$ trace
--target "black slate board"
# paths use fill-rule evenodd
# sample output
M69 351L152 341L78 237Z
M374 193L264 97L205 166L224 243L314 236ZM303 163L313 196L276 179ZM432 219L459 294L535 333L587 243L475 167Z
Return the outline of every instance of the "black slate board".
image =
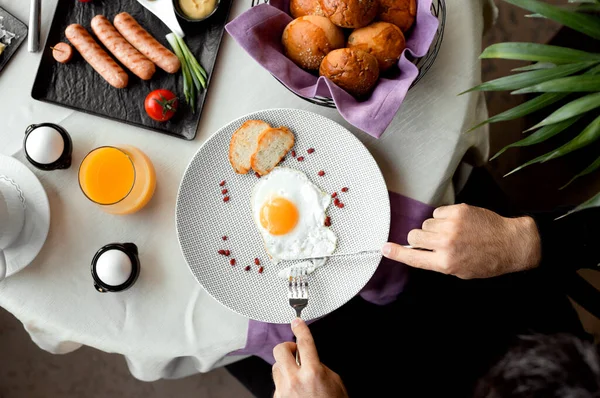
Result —
M0 72L5 66L9 60L15 53L27 36L28 30L26 25L2 8L0 6L0 16L3 16L2 24L5 30L15 34L16 36L11 42L11 44L6 47L4 51L0 56Z
M83 3L73 0L59 0L32 90L31 96L35 99L56 104L84 112L112 119L189 140L194 139L209 85L199 96L195 114L185 102L181 72L169 74L157 67L156 72L150 81L143 81L123 67L129 73L129 85L123 89L117 89L111 86L75 51L75 55L69 64L60 64L53 60L50 47L61 41L68 42L64 34L66 27L73 23L80 23L93 35L90 25L91 20L95 15L102 14L112 21L115 15L124 11L129 13L150 33L167 48L171 49L165 37L170 31L159 19L134 0L94 0L88 3ZM221 0L219 8L210 18L202 22L188 23L180 19L179 21L186 35L184 39L190 49L208 73L209 84L232 0ZM174 92L180 99L180 107L173 119L164 123L155 122L146 115L144 108L144 100L149 92L163 87Z

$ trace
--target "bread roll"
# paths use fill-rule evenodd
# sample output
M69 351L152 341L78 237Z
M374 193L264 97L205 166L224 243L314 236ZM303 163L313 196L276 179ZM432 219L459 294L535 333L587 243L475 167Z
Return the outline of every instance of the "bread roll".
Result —
M323 11L328 18L336 25L345 28L358 28L366 26L376 17L378 10L378 0L319 0Z
M320 5L319 0L290 0L290 12L293 18L296 18L308 15L326 16L325 15L322 10Z
M408 31L415 21L417 10L417 0L380 0L380 3L378 17L379 20L391 23L399 27L404 32Z
M399 28L391 23L383 22L376 22L364 27L356 30L348 37L348 47L365 51L375 56L378 62L380 71L384 71L396 64L402 52L405 48L405 39L403 34Z
M326 77L343 89L355 97L363 97L371 91L378 79L379 75L379 69L377 59L372 55L364 51L351 48L344 48L330 52L323 60L320 67L320 75Z
M282 42L284 49L285 55L302 68L312 70L318 70L322 60L331 51L345 46L345 39L342 30L333 24L329 19L319 16L304 16L294 20L287 25L282 36Z

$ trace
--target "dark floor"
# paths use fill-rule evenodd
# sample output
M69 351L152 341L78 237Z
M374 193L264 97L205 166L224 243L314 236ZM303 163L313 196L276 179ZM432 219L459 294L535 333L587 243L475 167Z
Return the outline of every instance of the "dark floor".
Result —
M124 397L178 397L236 397L243 398L249 396L242 386L222 369L203 375L197 375L180 380L147 383L136 380L129 373L124 360L120 355L108 354L89 348L82 348L74 353L62 356L55 356L41 350L32 342L20 323L4 310L0 309L0 398L75 398L84 397L95 398L119 396ZM508 178L501 178L504 174L525 161L550 149L544 146L527 150L512 150L489 164L489 169L502 187L517 204L528 209L543 209L558 205L578 203L600 189L598 174L583 179L565 191L557 191L571 176L585 166L585 160L578 154L540 166L533 166ZM501 41L525 41L548 42L559 29L557 25L544 20L523 17L524 12L497 0L500 11L498 22L485 38L486 45ZM505 145L519 139L526 126L522 120L491 125L491 140L492 154ZM492 93L486 96L491 116L522 102L521 98L505 93ZM504 76L519 63L504 61L483 61L484 80ZM596 332L600 330L598 321L582 310L581 316L588 329ZM553 0L552 3L563 3L567 0Z

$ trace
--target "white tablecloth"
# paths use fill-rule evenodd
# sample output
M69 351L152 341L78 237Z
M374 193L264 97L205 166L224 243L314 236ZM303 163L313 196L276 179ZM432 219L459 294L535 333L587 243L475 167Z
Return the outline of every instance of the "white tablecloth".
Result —
M125 355L133 376L143 380L184 376L197 371L204 372L240 358L224 356L245 346L248 320L226 309L209 297L192 276L180 252L175 231L174 213L178 186L188 162L205 140L221 126L238 117L257 110L278 107L298 108L320 113L348 127L372 152L382 170L390 190L432 205L452 202L454 195L452 179L468 151L472 160L481 161L487 156L488 141L486 132L464 135L464 131L486 116L484 97L478 94L455 95L480 82L479 55L485 15L494 7L486 0L447 0L447 22L442 48L432 69L411 91L391 126L381 139L376 140L348 125L335 111L305 102L289 92L241 50L229 36L224 36L196 140L189 142L33 100L30 92L41 54L29 54L25 43L0 75L0 152L23 159L20 148L25 128L31 123L48 122L58 123L69 131L74 141L73 166L67 171L42 172L34 169L48 193L51 207L51 226L47 242L36 260L21 272L0 283L0 305L16 316L40 347L52 353L68 353L84 345ZM152 159L157 171L158 184L155 196L149 205L137 214L119 217L106 214L83 197L77 184L77 166L88 151L98 145L130 144L139 147ZM93 289L89 266L93 255L104 243L132 241L139 246L142 269L140 277L133 289L117 294L99 294ZM28 19L28 0L0 0L0 5L23 21ZM42 44L45 40L57 0L44 0L42 15ZM230 17L238 16L250 6L250 0L235 0Z

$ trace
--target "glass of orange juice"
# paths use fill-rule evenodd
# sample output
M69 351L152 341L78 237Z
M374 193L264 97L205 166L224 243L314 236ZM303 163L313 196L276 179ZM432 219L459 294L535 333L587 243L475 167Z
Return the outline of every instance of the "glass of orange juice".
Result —
M121 215L133 213L143 208L150 200L154 194L156 183L156 177L153 165L149 158L138 148L123 145L119 147L105 146L94 149L83 159L79 169L79 182L81 190L87 198L98 205L108 213Z

